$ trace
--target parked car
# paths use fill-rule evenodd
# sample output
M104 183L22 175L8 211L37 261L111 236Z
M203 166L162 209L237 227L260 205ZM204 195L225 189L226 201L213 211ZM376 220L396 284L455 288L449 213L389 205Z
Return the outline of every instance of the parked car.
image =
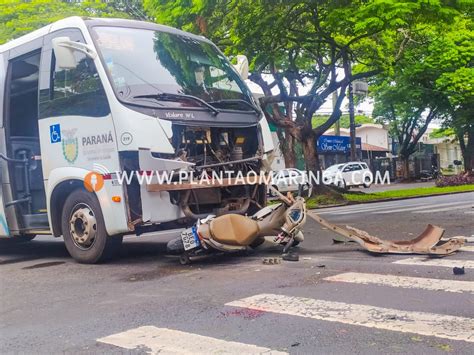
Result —
M368 167L366 163L362 162L347 162L349 163L338 164L328 167L323 173L323 178L325 183L335 185L341 188L348 188L352 186L364 186L365 188L369 188L373 181L373 174Z
M300 185L309 186L309 179L307 173L303 171L293 168L285 169L279 171L273 172L272 181L272 186L282 193L291 192L295 192L299 190Z

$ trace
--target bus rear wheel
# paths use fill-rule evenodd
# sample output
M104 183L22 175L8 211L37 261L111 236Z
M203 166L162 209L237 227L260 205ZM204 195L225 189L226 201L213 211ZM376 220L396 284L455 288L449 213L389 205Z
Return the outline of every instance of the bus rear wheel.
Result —
M99 202L94 194L83 190L79 189L73 191L67 198L64 205L62 215L62 229L65 245L70 255L79 263L91 264L103 261L111 258L119 251L122 240L122 236L108 236Z

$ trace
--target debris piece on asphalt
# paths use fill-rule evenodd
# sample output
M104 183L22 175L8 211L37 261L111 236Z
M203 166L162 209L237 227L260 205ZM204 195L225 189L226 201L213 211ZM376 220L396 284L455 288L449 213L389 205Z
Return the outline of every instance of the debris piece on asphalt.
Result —
M300 343L298 342L296 342L292 344L291 343L291 347L296 347L300 345Z
M448 255L453 253L460 249L465 244L465 238L461 237L451 238L441 241L444 231L442 228L429 224L423 232L417 237L410 240L396 241L384 240L371 235L365 231L349 226L341 227L331 223L316 214L309 215L317 222L324 227L346 238L354 241L367 250L373 253L415 254L436 255Z
M262 263L266 265L273 265L280 264L281 262L281 258L277 257L273 257L275 258L263 258Z
M324 264L320 264L316 266L319 268L324 268L327 266Z
M461 275L465 274L465 268L463 267L454 267L453 269L453 273L456 275Z

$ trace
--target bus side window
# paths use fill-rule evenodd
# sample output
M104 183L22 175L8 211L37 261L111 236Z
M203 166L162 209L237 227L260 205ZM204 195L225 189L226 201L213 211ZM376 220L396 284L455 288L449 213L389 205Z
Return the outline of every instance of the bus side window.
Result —
M40 92L40 118L44 118L62 116L73 116L104 117L111 113L104 89L94 63L94 61L81 52L75 52L77 67L73 69L57 68L54 52L49 45L43 53L43 58L42 65L44 78ZM61 36L64 34L60 33L54 36Z

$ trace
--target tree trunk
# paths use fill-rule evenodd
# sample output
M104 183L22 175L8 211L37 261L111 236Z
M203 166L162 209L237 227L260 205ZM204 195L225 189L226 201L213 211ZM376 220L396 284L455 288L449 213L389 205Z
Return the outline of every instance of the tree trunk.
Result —
M464 160L464 162L465 172L470 175L474 174L473 170L474 168L474 128L471 128L468 132L468 139L463 156Z
M279 146L283 156L285 163L285 168L295 168L296 166L295 140L295 138L289 133L287 129L285 129L285 134L283 134L283 130L280 128L278 128L277 133L279 141Z
M302 143L305 163L305 167L308 172L312 172L316 177L320 172L321 168L320 167L318 154L316 148L316 138L312 130L311 133L307 134L304 139Z
M474 174L473 170L474 168L474 128L467 131L458 131L457 136L459 142L463 159L465 173L472 175ZM465 140L465 135L467 132L467 143Z
M409 180L410 176L409 169L409 155L408 157L402 156L400 156L402 163L402 174L403 180Z

